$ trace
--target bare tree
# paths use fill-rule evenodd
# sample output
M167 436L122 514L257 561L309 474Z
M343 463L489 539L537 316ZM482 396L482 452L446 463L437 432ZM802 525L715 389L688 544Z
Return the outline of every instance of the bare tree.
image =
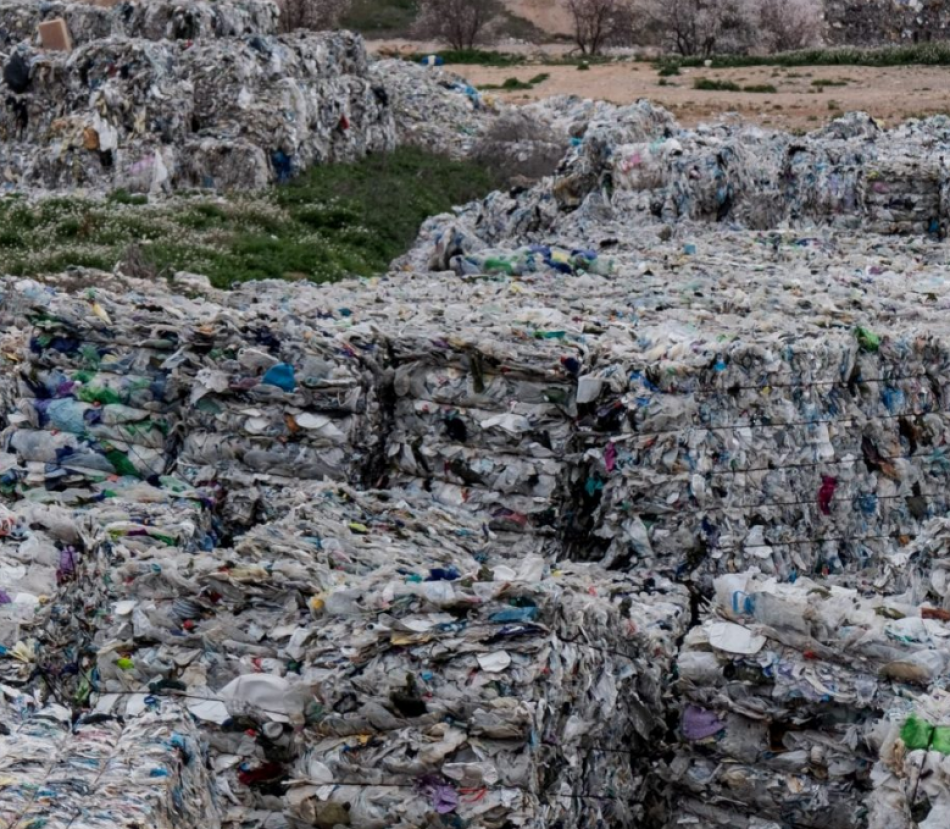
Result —
M759 10L759 25L762 35L763 44L770 52L780 52L801 49L816 45L821 41L823 10L820 0L762 0Z
M414 29L417 36L442 41L455 50L470 50L487 38L491 25L498 17L502 11L500 0L420 0L418 17Z
M672 52L685 56L710 56L716 53L734 53L787 51L813 45L820 41L822 26L822 0L635 0L637 11L643 22L643 29L655 43Z
M644 19L644 27L663 48L684 56L709 56L717 52L747 52L757 44L758 16L755 6L756 0L643 0L638 8Z
M573 20L573 38L581 53L587 55L598 55L605 47L630 44L633 40L635 16L631 0L566 0L568 10Z
M286 33L300 29L321 31L336 28L339 24L340 19L346 14L350 5L350 0L277 0L280 13L280 31Z

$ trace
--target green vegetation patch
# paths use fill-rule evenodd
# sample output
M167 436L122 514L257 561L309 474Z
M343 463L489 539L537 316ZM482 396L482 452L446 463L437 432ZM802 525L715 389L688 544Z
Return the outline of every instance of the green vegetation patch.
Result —
M717 91L740 92L741 88L736 83L729 81L709 79L710 78L696 78L693 84L694 89L702 91Z
M0 258L5 273L23 276L40 275L79 266L111 270L131 246L137 246L145 263L166 277L181 269L207 275L218 288L253 279L276 278L334 281L349 275L367 276L384 272L391 261L409 249L424 219L485 195L502 184L496 173L476 163L456 161L404 147L391 155L372 156L357 164L317 166L290 183L259 194L242 194L225 197L197 194L151 203L146 197L118 191L102 201L76 198L46 198L33 203L17 198L0 199Z

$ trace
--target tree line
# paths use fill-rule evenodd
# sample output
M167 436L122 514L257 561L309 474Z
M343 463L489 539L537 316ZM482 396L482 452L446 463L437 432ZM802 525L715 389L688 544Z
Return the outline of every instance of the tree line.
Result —
M718 53L782 52L814 46L820 42L823 22L822 0L550 0L563 6L571 20L573 41L580 54L594 57L610 47L651 46L671 54L708 57ZM505 12L500 0L419 0L414 34L421 38L437 40L456 50L469 50L494 40ZM277 0L281 8L281 26L286 32L298 29L328 29L336 27L349 8L351 0Z

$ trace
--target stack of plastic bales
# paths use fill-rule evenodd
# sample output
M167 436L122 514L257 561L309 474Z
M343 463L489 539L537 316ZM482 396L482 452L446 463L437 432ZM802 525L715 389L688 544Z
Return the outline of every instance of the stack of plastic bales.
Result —
M456 814L471 826L494 826L505 820L590 825L607 816L618 825L632 825L640 811L637 795L614 799L614 792L640 792L645 770L627 751L665 726L657 718L673 641L686 629L688 600L684 591L659 579L633 579L581 564L553 568L537 556L517 555L466 514L394 493L360 493L327 487L280 521L253 529L236 548L242 563L266 568L272 579L300 568L296 583L306 587L311 618L271 620L278 636L275 666L288 659L284 682L311 684L317 703L309 708L287 800L293 816L316 826L346 812L350 825L418 826L434 814Z
M600 819L632 827L642 813L648 764L636 754L666 728L663 701L675 643L689 624L686 591L646 572L633 577L605 572L595 565L552 565L523 546L515 552L476 517L398 492L361 493L340 485L312 486L279 521L253 528L233 550L201 548L199 536L173 537L174 527L200 526L203 507L181 500L144 511L115 502L87 509L88 528L100 528L66 593L85 606L72 612L82 652L78 661L97 713L125 716L144 699L180 696L208 742L226 822L252 812L273 814L285 809L304 824L321 825L346 814L350 825L418 825L437 815L456 815L472 826L497 826L505 820L592 826Z
M900 294L902 281L886 259L866 259L868 301L917 318L921 336L896 331L891 323L872 331L847 310L850 261L836 245L794 244L762 238L726 265L702 253L709 236L697 235L685 256L671 247L669 261L649 260L634 307L602 316L605 329L592 348L592 371L579 377L577 443L589 465L581 480L601 501L591 526L610 566L660 566L669 574L730 572L756 566L783 579L801 575L846 577L853 586L875 574L885 552L916 534L928 519L946 510L946 469L939 446L950 406L941 380L947 360L936 311ZM909 256L903 261L942 294L942 279ZM796 273L807 274L822 303L801 295ZM793 332L781 324L782 313L797 315ZM690 289L672 292L667 287L674 277ZM844 331L820 332L826 321ZM630 319L637 320L636 337L630 336ZM597 555L586 539L585 557Z
M0 6L0 44L14 46L20 43L36 44L39 23L59 18L65 22L73 47L117 35L125 35L152 40L194 40L211 37L235 37L247 34L276 35L278 19L278 6L271 0L216 0L210 3L203 0L139 0L111 5L59 0L5 0Z
M937 608L906 603L903 597L873 597L803 579L791 585L746 572L716 580L715 613L687 635L677 666L683 703L680 721L681 747L667 771L674 808L673 825L693 825L698 817L714 825L731 825L727 816L741 814L778 821L807 823L816 803L823 804L824 826L863 827L876 752L872 736L881 714L906 711L909 701L926 694L942 677L950 660L950 613Z
M0 114L0 136L6 138L2 153L9 186L117 188L157 193L179 188L255 189L285 179L315 163L356 160L368 153L393 149L395 138L385 91L371 86L362 39L348 33L288 35L177 41L155 41L117 37L92 41L68 54L50 53L31 57L15 88L7 88L8 104Z

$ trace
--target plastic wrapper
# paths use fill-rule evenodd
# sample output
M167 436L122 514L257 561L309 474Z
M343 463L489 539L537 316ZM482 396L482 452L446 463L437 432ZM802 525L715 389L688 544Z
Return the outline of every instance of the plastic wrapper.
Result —
M878 761L874 766L872 777L874 788L868 799L868 829L903 829L916 826L927 829L939 826L950 815L950 791L947 778L948 770L947 757L950 750L948 720L948 699L945 691L939 689L929 696L888 713L877 726L874 743L879 747Z

